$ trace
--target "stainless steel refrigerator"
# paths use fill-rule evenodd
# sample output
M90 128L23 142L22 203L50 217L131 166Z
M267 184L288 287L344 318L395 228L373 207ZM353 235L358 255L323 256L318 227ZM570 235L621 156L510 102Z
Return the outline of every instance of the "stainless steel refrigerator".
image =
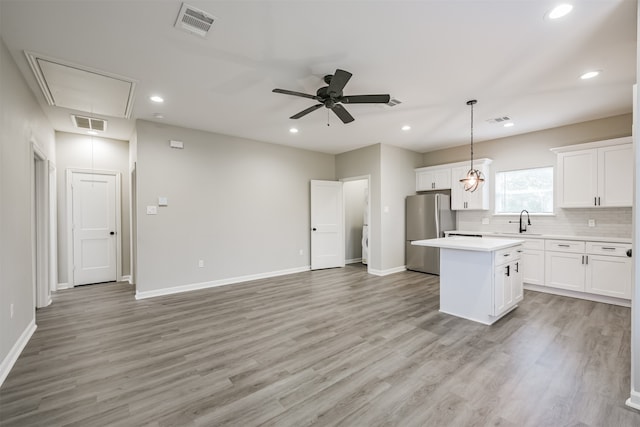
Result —
M440 264L439 249L435 248L411 245L411 241L444 237L444 231L456 229L456 212L451 210L450 195L437 193L427 193L406 197L406 248L405 252L407 269L433 274L440 274Z

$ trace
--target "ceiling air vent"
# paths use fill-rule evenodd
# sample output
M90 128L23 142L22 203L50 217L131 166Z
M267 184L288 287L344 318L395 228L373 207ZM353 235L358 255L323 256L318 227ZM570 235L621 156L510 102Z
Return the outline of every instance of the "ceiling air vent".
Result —
M174 26L179 29L181 29L197 35L201 37L206 37L213 23L216 18L206 12L203 11L183 3Z
M86 117L85 116L71 115L72 121L75 127L82 129L97 131L102 132L106 131L107 121L102 119Z
M395 98L391 98L387 104L385 104L392 107L402 103L401 101Z
M501 123L509 121L511 121L511 118L508 116L502 116L496 118L488 119L487 122L492 123Z

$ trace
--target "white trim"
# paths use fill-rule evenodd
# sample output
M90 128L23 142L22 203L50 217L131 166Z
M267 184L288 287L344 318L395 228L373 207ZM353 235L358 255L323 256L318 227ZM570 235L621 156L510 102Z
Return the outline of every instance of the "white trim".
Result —
M351 264L360 263L362 262L362 258L355 258L353 259L349 259L345 260L345 264Z
M57 290L61 290L74 288L72 287L74 286L68 283L58 283L57 288Z
M637 410L640 410L640 392L637 392L633 390L632 389L629 399L626 400L625 404L628 406Z
M127 283L132 284L132 282L131 275L124 275L117 281L122 282L129 282Z
M269 278L302 272L310 271L310 265L283 270L236 277L205 282L189 284L149 291L136 291L135 299L137 300L173 294L196 290L204 289L228 285L255 280Z
M597 302L610 304L627 307L631 306L630 300L594 294L561 289L545 286L524 283L523 287L527 290L575 298Z
M49 282L50 276L50 229L51 222L50 213L50 177L48 159L43 151L38 145L36 140L31 137L31 162L32 196L31 200L32 236L32 274L34 298L34 307L47 307L50 303L51 287Z
M373 275L380 276L385 276L396 273L406 271L406 267L404 266L399 266L401 267L397 267L389 269L383 270L379 270L371 268L369 268L368 272Z
M0 386L2 385L16 362L21 353L29 342L37 327L35 323L35 319L33 319L21 335L2 362L0 364Z
M555 153L559 153L582 150L587 149L618 145L624 144L628 144L633 142L632 136L618 138L598 141L597 141L566 146L552 148L549 150Z
M116 207L116 280L119 281L122 277L122 245L121 214L121 172L113 170L85 169L81 168L66 168L66 204L67 208L66 213L67 239L67 269L68 283L73 287L75 283L74 270L74 251L73 228L73 209L72 192L73 174L76 173L102 175L109 175L115 177Z

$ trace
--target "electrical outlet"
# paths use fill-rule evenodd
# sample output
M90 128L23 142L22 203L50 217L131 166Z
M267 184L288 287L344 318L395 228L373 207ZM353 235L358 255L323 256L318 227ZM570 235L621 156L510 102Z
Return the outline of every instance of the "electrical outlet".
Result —
M204 266L204 260L199 260L198 262L198 266L199 268L203 268Z
M14 316L14 305L12 302L10 305L10 318L12 319Z
M588 222L588 226L591 227L595 227L595 220L593 219L589 219Z

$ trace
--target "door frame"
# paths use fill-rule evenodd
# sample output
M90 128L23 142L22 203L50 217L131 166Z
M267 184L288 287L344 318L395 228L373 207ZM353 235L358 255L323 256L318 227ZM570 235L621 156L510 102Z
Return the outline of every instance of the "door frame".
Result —
M68 168L66 171L66 218L68 250L67 259L68 279L69 287L75 287L74 260L73 218L73 204L72 193L73 174L76 173L100 175L109 175L115 177L115 206L116 212L115 216L116 224L116 242L115 246L116 252L116 281L123 281L122 270L121 213L121 175L119 171L107 170L101 170L74 168Z
M42 308L51 304L50 269L50 236L49 232L51 223L50 212L49 163L45 154L38 146L36 140L31 139L31 174L32 184L31 188L32 244L32 268L33 308Z
M369 206L368 225L368 253L367 272L371 274L371 256L373 244L371 229L372 229L372 223L371 184L371 175L363 175L351 177L343 178L339 179L340 182L358 181L363 180L367 180L367 190L368 194L367 197ZM343 235L345 242L342 244L346 244L346 223L344 220L346 213L346 203L344 203L344 199L345 195L343 191L343 225L345 228L343 231Z

